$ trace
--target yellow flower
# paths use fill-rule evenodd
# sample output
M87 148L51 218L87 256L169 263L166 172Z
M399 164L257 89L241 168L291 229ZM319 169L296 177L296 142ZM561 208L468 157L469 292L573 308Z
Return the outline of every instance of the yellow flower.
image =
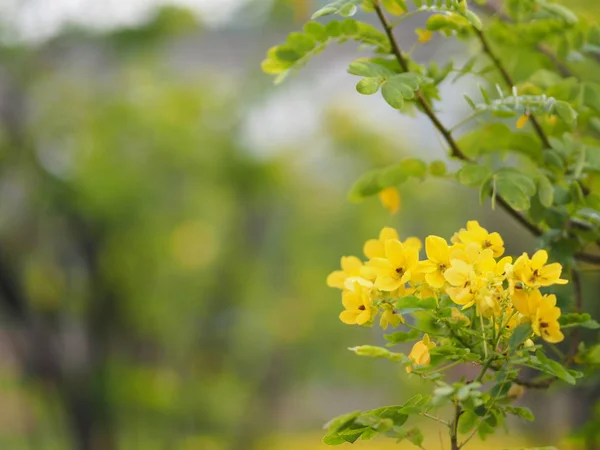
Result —
M555 295L542 295L538 289L527 292L521 289L515 289L512 298L514 306L521 314L531 321L532 330L536 335L541 337L548 342L555 343L562 341L565 337L560 330L560 326L558 320L561 314L560 308L556 307L556 299Z
M540 291L536 289L529 292L516 287L512 295L512 302L516 310L524 316L530 319L535 317L538 307L542 300L542 295Z
M433 32L426 30L418 28L415 31L418 37L418 42L422 43L426 43L430 41L433 37Z
M400 241L393 239L385 241L385 258L372 258L366 265L374 271L372 272L376 275L375 282L375 287L380 290L385 291L393 291L405 285L411 278L413 273L417 267L418 261L418 252L412 247L404 247Z
M408 356L413 362L414 365L424 366L430 364L431 358L429 350L437 345L429 339L428 334L424 334L422 340L415 343L410 352ZM409 374L412 370L412 366L407 366L406 370Z
M340 319L343 323L351 325L355 324L360 325L370 322L377 313L377 308L373 306L369 290L356 283L354 286L353 290L344 291L342 295L342 303L345 309L339 316Z
M328 286L341 289L345 289L345 282L348 277L359 277L361 273L362 262L356 256L346 256L341 258L341 266L342 270L335 271L329 274L326 281Z
M401 204L401 198L398 190L394 187L389 187L379 192L379 198L382 204L391 214L395 214L399 211Z
M544 295L538 306L535 317L533 319L532 324L532 328L535 334L542 337L546 341L550 343L556 343L560 342L564 339L564 335L560 330L560 325L558 320L561 315L561 311L560 308L556 307L556 299L555 295Z
M520 116L516 123L516 127L517 129L521 129L524 128L527 123L529 119L529 116L525 114Z
M451 267L445 271L444 278L451 285L445 289L452 301L463 306L463 309L470 307L474 304L474 285L475 273L472 265L460 259L453 259L451 262Z
M374 258L385 258L385 242L390 239L394 239L399 240L398 232L394 229L389 227L384 227L381 231L378 239L371 239L366 241L363 247L363 252L367 258L371 259Z
M363 252L367 258L371 259L374 258L385 258L385 242L390 239L400 240L397 232L395 229L388 227L384 227L381 231L378 239L371 239L366 241L363 247ZM404 246L414 248L419 252L422 246L420 239L413 237L409 237L403 243Z
M444 272L450 267L450 249L446 240L440 237L431 235L427 237L425 243L426 253L428 258L429 259L420 263L420 269L425 275L425 280L432 288L439 289L445 284Z
M395 311L390 305L385 305L383 311L383 312L380 318L380 324L381 328L385 330L390 324L394 329L400 324L404 323L404 319L402 315Z
M452 237L452 242L462 244L476 243L482 249L492 249L494 257L500 257L504 252L504 243L498 232L489 233L485 228L481 227L477 221L468 221L466 229L462 229Z
M534 288L548 286L555 284L565 284L569 281L560 278L562 267L559 263L553 263L545 266L548 259L548 253L544 250L538 250L531 259L525 252L515 261L512 272L515 279L530 287Z

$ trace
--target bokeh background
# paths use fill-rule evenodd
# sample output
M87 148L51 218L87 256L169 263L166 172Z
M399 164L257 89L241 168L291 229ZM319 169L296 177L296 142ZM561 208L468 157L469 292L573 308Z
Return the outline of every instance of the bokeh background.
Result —
M471 218L504 235L511 254L531 250L536 243L501 212L479 206L476 192L439 179L404 185L401 213L391 217L375 199L357 205L347 202L348 187L364 171L415 154L426 160L444 159L444 147L423 118L401 116L376 98L358 96L345 69L357 50L348 43L312 61L303 73L276 87L259 69L266 50L297 28L322 2L318 0L192 0L173 2L154 0L2 0L0 13L0 449L55 449L114 450L118 449L247 450L321 449L321 427L332 415L403 401L423 388L391 364L356 358L346 347L381 341L380 331L342 325L337 316L341 307L338 292L325 287L325 278L344 254L360 254L363 242L387 225L396 227L402 236L450 235ZM572 391L529 392L522 401L540 417L534 425L516 423L512 435L495 437L485 448L556 444L591 417L598 386L591 384ZM465 60L476 47L438 39L415 49L416 59ZM474 88L470 79L444 86L443 121L457 122L466 110L461 94ZM568 1L590 20L600 19L598 0ZM586 274L587 310L593 310L598 284ZM425 425L428 448L441 448L437 429ZM358 445L366 449L403 448L378 440ZM399 31L400 39L412 45L416 39L411 26ZM599 66L578 67L600 82Z

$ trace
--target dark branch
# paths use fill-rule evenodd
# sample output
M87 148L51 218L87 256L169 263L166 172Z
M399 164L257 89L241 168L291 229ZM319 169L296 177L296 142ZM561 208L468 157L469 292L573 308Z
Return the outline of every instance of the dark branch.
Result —
M481 43L484 51L489 57L491 59L507 85L509 89L512 89L515 84L511 76L500 60L491 48L485 34L480 30L474 28L476 35ZM545 148L551 148L550 143L546 134L536 118L532 115L530 115L530 120Z

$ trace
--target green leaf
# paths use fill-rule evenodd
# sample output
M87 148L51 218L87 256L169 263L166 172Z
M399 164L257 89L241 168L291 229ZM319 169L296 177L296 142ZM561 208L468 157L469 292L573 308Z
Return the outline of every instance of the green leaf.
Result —
M422 448L422 444L424 440L424 438L422 433L419 428L414 427L408 431L406 435L406 439L414 445L418 447Z
M466 434L470 432L475 426L479 422L479 418L474 412L467 410L461 415L459 423L459 432L462 434Z
M542 9L560 18L570 25L575 25L579 22L577 15L567 8L563 6L556 3L540 2Z
M538 176L537 181L538 195L540 202L544 207L548 208L553 205L554 197L554 189L549 179L544 175L540 173Z
M480 203L482 206L485 202L485 201L490 194L490 193L492 186L494 180L493 177L488 177L481 186L480 188L479 197Z
M600 113L600 86L596 84L592 83L584 83L583 88L583 103L587 106L595 111L595 112Z
M348 73L359 76L368 77L380 77L385 78L395 74L386 67L372 62L366 61L354 61L349 65Z
M512 183L522 191L525 195L529 196L533 196L536 192L537 188L534 179L530 176L514 168L508 167L499 169L496 173L497 180L505 180Z
M477 30L481 30L482 28L482 23L480 18L472 11L471 10L467 10L464 14L473 27L477 29Z
M498 170L494 176L498 194L502 196L511 207L518 211L523 211L529 209L530 205L530 197L536 193L536 186L534 181L527 175L513 168L503 168Z
M388 342L387 346L391 346L402 343L415 341L420 337L420 333L417 329L413 329L405 333L401 331L385 335L384 337Z
M592 319L591 315L587 313L570 313L562 315L559 319L559 321L561 328L580 327L590 329L596 329L600 328L600 324L596 321Z
M530 324L522 324L517 326L513 332L513 333L509 339L509 348L514 352L525 340L531 336L532 330Z
M506 179L496 179L495 181L498 194L514 209L518 211L524 211L530 208L530 197L523 193L523 191Z
M401 426L408 420L408 415L401 412L404 406L403 404L399 406L388 406L375 409L367 412L366 414L368 415L391 420L394 426Z
M556 361L550 359L546 357L544 353L538 350L536 353L536 356L532 356L528 364L537 369L544 372L554 376L570 384L574 385L576 381L574 377L566 368Z
M366 95L371 95L376 93L379 89L381 85L384 81L384 79L379 77L371 77L367 78L364 78L358 82L356 86L356 90L361 94Z
M437 160L437 161L430 162L429 171L433 176L442 177L446 174L447 170L447 168L445 162Z
M362 201L366 197L376 194L383 189L380 185L378 180L380 171L374 170L366 173L357 180L352 187L349 194L349 199L354 202Z
M420 299L420 298L413 296L407 296L399 299L395 302L395 308L399 313L404 314L411 313L416 311L429 310L434 310L437 306L437 301L433 298Z
M313 14L312 19L314 19L333 14L338 14L346 17L353 15L356 11L358 6L363 0L337 0L321 8Z
M297 32L293 32L288 35L286 40L286 44L295 50L298 54L303 55L309 52L315 48L316 42L313 38L306 34Z
M382 88L382 94L387 103L395 109L401 109L405 103L405 99L410 99L414 98L415 92L418 89L421 78L418 74L408 72L392 76L393 77L388 78Z
M512 383L509 381L506 381L495 384L490 391L490 395L494 398L498 398L505 397L508 393L511 387Z
M315 40L320 42L324 42L328 40L328 35L325 27L321 24L317 22L312 21L308 22L304 26L304 32Z
M460 183L467 186L473 187L477 187L482 185L486 179L490 176L491 172L488 167L475 164L465 164L459 171L457 174L457 178Z
M411 361L406 355L399 353L390 352L390 351L382 347L373 346L367 345L352 347L348 349L354 352L359 356L363 356L375 358L382 358L404 363L407 363Z
M577 112L572 108L568 102L562 101L557 101L554 106L554 109L559 117L564 120L568 124L572 124L576 121L577 117Z
M536 419L534 415L530 409L525 407L511 406L507 406L506 408L505 406L505 411L514 415L516 415L523 419L528 421L532 421Z

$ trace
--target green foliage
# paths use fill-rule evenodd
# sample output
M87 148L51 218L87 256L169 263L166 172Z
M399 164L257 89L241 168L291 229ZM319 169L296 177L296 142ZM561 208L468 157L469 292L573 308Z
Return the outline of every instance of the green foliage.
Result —
M426 177L427 171L427 165L423 161L413 158L408 158L397 164L381 169L374 170L363 175L353 186L350 191L349 196L350 200L355 201L360 201L369 196L376 194L387 187L399 185L405 182L410 178L422 179Z
M473 228L458 232L447 249L437 236L427 237L427 258L409 271L400 266L410 260L410 251L395 257L394 248L408 249L409 244L378 243L386 254L371 258L359 272L347 276L360 278L368 299L357 311L345 305L347 314L357 314L356 324L372 326L379 310L393 313L381 319L384 329L394 320L410 328L385 335L388 347L417 340L408 356L379 347L360 346L350 349L359 355L387 359L432 385L432 396L421 399L418 408L395 407L403 422L368 411L337 420L325 439L325 443L336 444L370 438L379 433L422 446L421 431L403 426L409 415L423 415L448 424L453 449L460 448L474 436L484 439L504 424L509 414L531 422L535 417L530 409L512 404L521 394L518 385L540 383L546 387L557 380L573 385L600 361L597 346L586 347L570 328L598 329L600 325L582 309L581 264L600 265L597 249L600 242L600 85L593 75L600 48L600 26L582 20L563 4L546 0L504 0L502 9L487 5L495 13L483 20L462 0L387 1L383 2L340 0L321 8L314 17L332 14L351 15L361 6L366 13L374 13L382 28L374 43L361 38L364 32L351 33L355 39L373 46L374 54L350 63L349 73L361 77L355 90L367 96L381 91L384 102L403 113L421 113L427 117L457 165L450 175L444 160L428 164L418 159L405 159L396 164L371 170L358 179L348 197L356 202L414 178L423 182L428 176L441 177L478 190L481 203L491 196L491 208L501 208L539 239L538 245L549 253L554 263L547 265L545 252L508 261L494 259L505 250L493 234ZM474 54L460 68L451 60L442 68L435 62L416 62L395 35L395 28L414 15L426 13L425 28L417 30L419 45L425 44L435 35L469 41ZM454 80L466 77L475 85L475 78L482 79L477 97L471 91L462 95L471 111L450 128L437 114L442 108L439 85L455 72ZM271 73L284 73L309 56L316 46L304 45L294 33L285 45L269 50L269 61L288 60ZM480 366L480 374L471 380L448 382L446 369L460 363ZM537 280L546 276L563 285L557 274L561 263L573 288L571 295L557 289L559 308L554 295L543 290L555 283ZM551 347L565 339L572 340L570 354L555 360L547 357L547 348L532 341L540 335ZM536 369L540 379L525 384L519 374L526 368ZM445 422L435 415L445 406L453 407L456 416ZM320 30L321 42L329 42L330 32ZM479 269L485 272L479 285L475 275ZM497 292L507 290L510 304ZM458 446L458 433L469 436ZM492 251L494 262L481 254ZM563 314L570 307L576 312Z
M405 105L405 100L414 98L416 92L422 84L428 81L422 75L415 73L396 73L384 66L372 62L364 61L356 61L351 64L349 68L349 73L355 75L364 77L356 86L357 91L364 95L370 95L375 94L381 86L382 96L389 105L396 109L400 109Z
M332 42L344 43L349 39L374 48L378 53L389 53L390 47L385 35L371 25L350 19L342 21L330 21L324 26L317 22L310 22L305 25L302 33L296 32L289 35L284 44L271 48L262 64L263 71L270 74L277 75L277 83L281 82L292 72L297 70L307 63L312 57L322 52Z

